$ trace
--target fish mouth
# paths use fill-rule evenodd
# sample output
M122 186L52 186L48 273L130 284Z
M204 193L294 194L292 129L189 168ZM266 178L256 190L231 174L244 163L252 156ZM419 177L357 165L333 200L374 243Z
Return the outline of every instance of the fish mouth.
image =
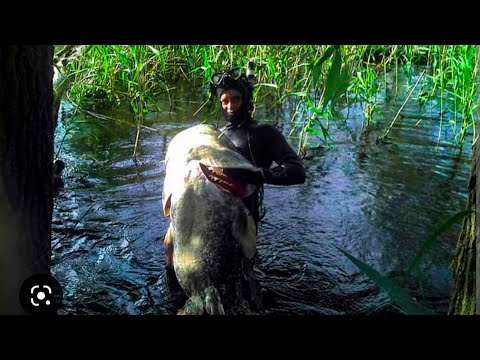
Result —
M246 184L242 182L236 180L224 174L221 168L215 167L210 167L199 162L199 166L205 176L208 180L216 185L220 190L229 192L236 196L240 198L244 197Z

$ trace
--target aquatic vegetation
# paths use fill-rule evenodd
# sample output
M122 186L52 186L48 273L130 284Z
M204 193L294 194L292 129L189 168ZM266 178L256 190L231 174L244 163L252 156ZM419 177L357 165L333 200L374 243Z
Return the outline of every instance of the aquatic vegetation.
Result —
M256 63L256 86L254 94L257 103L267 101L280 104L287 100L294 102L294 111L290 119L294 132L300 137L299 150L305 149L311 137L326 145L330 141L329 122L337 119L334 109L360 103L364 111L363 127L367 129L372 125L379 125L387 129L392 120L382 115L379 104L389 99L390 89L397 96L399 71L412 78L415 67L423 67L426 72L425 77L410 101L417 100L421 107L434 100L439 104L440 124L438 136L440 142L443 126L451 126L455 134L455 142L462 144L470 133L475 138L475 110L477 106L477 88L478 48L473 45L358 45L354 46L300 45L92 45L81 47L81 54L72 61L67 61L62 71L71 79L67 97L81 109L90 109L103 106L110 107L129 106L134 115L134 122L137 127L136 144L138 140L144 113L158 108L157 98L162 95L170 96L169 91L181 81L186 81L208 97L206 84L213 72L235 67L244 68L250 59ZM68 59L68 54L76 49L71 46L56 46L56 61ZM394 73L394 83L386 80L389 73ZM410 91L416 81L410 81ZM445 120L447 112L452 115Z

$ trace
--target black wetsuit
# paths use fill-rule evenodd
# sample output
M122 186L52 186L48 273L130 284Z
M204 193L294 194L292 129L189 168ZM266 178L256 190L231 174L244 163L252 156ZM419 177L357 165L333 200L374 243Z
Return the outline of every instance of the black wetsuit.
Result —
M251 120L238 126L230 123L220 129L222 133L230 139L237 149L237 151L243 155L255 165L264 169L265 183L277 185L291 185L304 183L306 179L305 171L301 160L296 153L288 143L280 131L270 124L264 124ZM261 216L259 206L259 193L263 189L260 189L250 197L244 199L244 203L251 212L256 223L261 220ZM271 168L274 161L277 165Z

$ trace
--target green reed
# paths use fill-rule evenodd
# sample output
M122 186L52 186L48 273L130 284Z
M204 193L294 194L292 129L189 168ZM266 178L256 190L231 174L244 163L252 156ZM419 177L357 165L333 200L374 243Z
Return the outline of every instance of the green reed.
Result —
M293 100L296 111L291 118L292 124L301 138L302 148L307 144L308 135L316 136L324 142L328 140L328 122L336 118L335 111L336 104L348 104L352 102L361 102L364 112L364 128L380 120L387 126L393 119L382 119L378 105L384 95L380 90L380 85L387 89L387 74L394 70L395 76L395 97L397 92L398 71L403 71L410 77L415 65L428 67L427 75L433 84L429 90L421 89L415 98L423 105L433 98L440 99L440 127L445 126L444 115L448 110L454 114L454 119L450 121L450 125L460 129L456 133L457 143L463 142L470 131L475 132L475 117L477 86L476 76L477 60L476 47L472 45L437 46L397 45L316 46L311 45L103 45L99 46L88 46L79 59L68 65L68 73L73 74L68 97L82 109L103 106L117 107L128 104L135 116L134 122L140 122L144 113L155 107L155 100L162 92L167 94L180 81L188 81L195 85L206 85L213 72L235 67L244 68L251 58L256 64L256 86L254 94L256 103L272 100L277 104ZM201 91L206 91L207 86L203 86Z
M426 55L426 63L430 69L430 77L432 81L432 87L428 93L422 93L423 97L418 100L424 102L436 96L440 102L440 125L438 139L440 142L442 129L444 122L444 115L449 112L454 116L448 123L452 128L454 133L457 144L462 144L468 132L471 130L475 139L475 122L476 124L475 111L478 100L476 96L478 84L478 79L476 79L478 66L478 60L477 47L473 45L435 45L437 46L419 47Z

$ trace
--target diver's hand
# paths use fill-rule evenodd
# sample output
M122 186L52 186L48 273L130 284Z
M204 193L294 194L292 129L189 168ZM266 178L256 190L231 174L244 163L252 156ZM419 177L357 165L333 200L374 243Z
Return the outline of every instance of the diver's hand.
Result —
M264 172L268 170L261 169L258 171L253 171L245 169L235 168L223 168L222 170L225 175L230 177L235 180L248 183L257 185L261 185L265 183L265 177Z

